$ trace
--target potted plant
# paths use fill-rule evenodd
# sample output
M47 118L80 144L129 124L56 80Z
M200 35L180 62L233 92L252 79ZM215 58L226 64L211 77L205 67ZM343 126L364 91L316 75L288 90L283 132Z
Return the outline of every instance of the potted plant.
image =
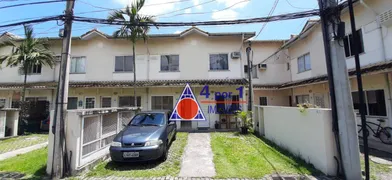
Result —
M240 119L241 121L241 133L243 134L247 134L250 128L252 128L252 112L250 111L237 111L235 117Z
M219 129L219 122L217 121L215 121L215 129Z

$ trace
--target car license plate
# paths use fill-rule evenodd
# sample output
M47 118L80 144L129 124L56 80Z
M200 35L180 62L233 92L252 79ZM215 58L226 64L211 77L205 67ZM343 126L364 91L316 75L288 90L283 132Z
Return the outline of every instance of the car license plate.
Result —
M126 158L134 158L139 157L139 152L123 152L123 157Z

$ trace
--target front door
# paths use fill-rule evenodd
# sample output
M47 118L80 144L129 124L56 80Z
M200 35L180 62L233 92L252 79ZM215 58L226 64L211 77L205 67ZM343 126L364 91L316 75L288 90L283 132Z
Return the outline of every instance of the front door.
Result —
M197 121L198 128L209 128L210 126L210 120L208 110L208 104L203 103L205 104L199 103L203 100L209 100L204 97L206 96L198 96L197 99L206 119L206 121Z

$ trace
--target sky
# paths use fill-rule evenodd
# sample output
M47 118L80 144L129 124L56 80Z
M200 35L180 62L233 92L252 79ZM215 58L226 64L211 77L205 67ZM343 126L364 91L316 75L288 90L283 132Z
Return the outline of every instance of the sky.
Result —
M268 15L276 0L147 0L140 14L154 15L157 22L186 22L199 21L228 20L260 17L264 17ZM65 6L65 2L24 6L12 8L0 9L0 25L21 21L27 18L41 18L47 16L60 15L64 12ZM100 18L107 18L111 11L106 9L118 9L123 8L134 0L76 0L74 12L76 16ZM284 39L288 39L291 34L298 34L302 29L308 18L274 22L269 22L257 38L259 40ZM279 0L273 15L303 11L318 8L317 0ZM262 27L263 23L256 24L215 26L199 26L200 29L209 32L253 32L258 33ZM120 26L113 26L78 22L74 22L73 27L72 36L79 36L90 30L95 28L107 34L111 35ZM33 25L36 37L57 37L59 29L62 28L62 22L53 21ZM162 27L158 29L151 28L150 34L166 34L179 33L190 27ZM34 2L48 0L0 0L0 7L9 5ZM8 28L1 28L0 33L9 32L23 37L23 26ZM312 20L318 17L311 17Z

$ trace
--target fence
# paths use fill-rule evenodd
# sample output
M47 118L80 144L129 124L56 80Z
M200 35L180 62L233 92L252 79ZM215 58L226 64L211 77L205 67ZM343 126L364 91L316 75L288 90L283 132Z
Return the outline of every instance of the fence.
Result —
M296 107L292 107L254 106L254 110L255 130L261 135L265 135L266 138L272 141L279 146L289 151L293 154L312 164L319 170L328 175L336 176L337 166L334 156L338 157L334 136L332 129L332 119L331 110L327 109L306 109L303 113Z
M72 174L75 174L79 170L91 163L109 154L109 148L110 144L118 132L120 132L124 126L122 125L128 124L138 110L135 108L102 108L100 109L95 109L73 110L67 111L66 121L66 138L67 152L70 158L70 161ZM51 171L53 142L53 134L50 132L49 142L47 168L48 175Z

